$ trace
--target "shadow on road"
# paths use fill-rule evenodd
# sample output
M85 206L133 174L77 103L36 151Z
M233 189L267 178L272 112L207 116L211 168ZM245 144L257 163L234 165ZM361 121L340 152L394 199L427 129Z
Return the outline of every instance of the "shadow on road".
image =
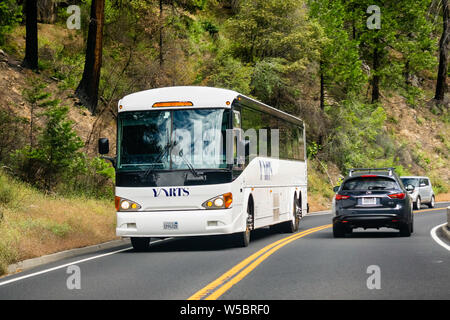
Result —
M152 243L154 241L159 240L156 238L152 238L151 244L150 249L144 252L180 252L193 251L191 252L200 251L219 251L237 248L236 242L232 235L219 235L215 236L182 237L169 239L162 242ZM267 240L267 238L277 234L282 236L284 235L268 228L263 228L252 231L250 246L256 244L257 242ZM135 250L130 250L129 252L135 253Z
M356 238L354 239L369 238L395 238L400 237L400 236L399 232L394 230L390 231L381 230L379 231L370 230L365 231L361 229L362 230L356 230L349 234L346 234L344 239L349 239ZM311 235L311 237L314 237L316 239L332 239L334 240L333 234L331 229L327 230L329 231L323 232L322 232Z
M393 231L389 232L385 231L380 231L376 232L372 231L365 231L367 232L361 231L357 231L350 234L346 235L347 238L395 238L400 236L398 231Z

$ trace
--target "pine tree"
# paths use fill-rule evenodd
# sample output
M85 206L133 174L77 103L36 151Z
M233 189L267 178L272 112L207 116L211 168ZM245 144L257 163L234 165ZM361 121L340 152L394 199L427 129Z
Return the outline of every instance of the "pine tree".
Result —
M434 65L434 46L432 36L432 24L426 18L429 5L431 0L407 0L399 2L392 1L379 3L381 23L380 28L369 28L368 22L373 14L367 13L368 8L374 4L372 0L309 0L313 15L318 18L323 27L326 31L327 37L331 40L321 53L325 62L331 69L330 79L349 76L347 87L358 86L358 82L362 79L362 74L356 69L365 66L369 71L369 79L372 91L370 100L375 103L379 100L382 88L396 88L404 86L410 76ZM338 68L341 64L345 66L340 73ZM356 68L351 66L350 60Z

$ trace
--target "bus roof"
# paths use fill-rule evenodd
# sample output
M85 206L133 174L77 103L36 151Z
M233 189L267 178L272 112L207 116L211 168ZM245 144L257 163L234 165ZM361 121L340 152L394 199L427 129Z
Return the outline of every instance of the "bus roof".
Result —
M155 103L176 102L188 102L192 103L192 107L199 108L231 108L231 104L236 101L244 105L282 118L295 123L303 125L302 120L296 117L236 92L231 90L218 88L195 86L177 86L173 87L158 88L134 93L126 96L119 101L119 112L130 111L139 111L150 110ZM160 109L175 109L180 107L161 107Z

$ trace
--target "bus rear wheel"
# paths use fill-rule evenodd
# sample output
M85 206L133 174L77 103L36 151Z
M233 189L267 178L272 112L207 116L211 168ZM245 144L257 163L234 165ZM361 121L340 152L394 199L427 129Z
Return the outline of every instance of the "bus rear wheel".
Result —
M139 251L139 252L148 250L150 247L150 238L146 237L131 237L131 243L135 251Z
M298 201L294 196L293 207L293 219L285 222L279 225L280 229L281 232L286 233L294 233L298 231L299 229L299 225L300 219L302 215L301 209L298 205Z

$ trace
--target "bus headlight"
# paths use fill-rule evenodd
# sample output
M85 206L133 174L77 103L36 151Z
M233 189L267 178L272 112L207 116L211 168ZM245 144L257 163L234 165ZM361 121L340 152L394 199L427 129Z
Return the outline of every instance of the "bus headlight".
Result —
M141 206L135 202L131 201L130 200L121 198L116 196L115 199L115 203L116 211L136 211L142 208L141 207Z
M207 209L223 209L230 208L232 204L233 199L232 198L232 193L225 193L227 194L220 195L211 199L208 200L203 203L202 206Z

